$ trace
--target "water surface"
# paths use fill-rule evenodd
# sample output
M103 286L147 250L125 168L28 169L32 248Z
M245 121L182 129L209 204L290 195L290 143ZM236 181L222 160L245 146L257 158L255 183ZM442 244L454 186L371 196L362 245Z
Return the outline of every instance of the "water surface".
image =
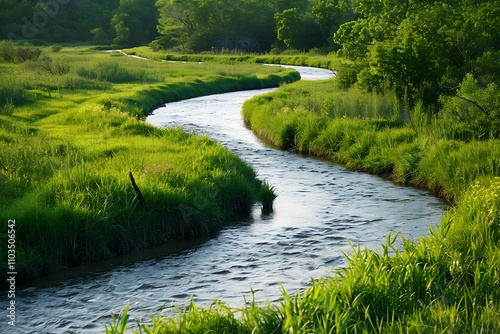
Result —
M427 234L430 224L439 222L445 205L425 191L395 185L379 177L347 170L327 162L271 148L257 138L244 126L241 116L242 103L249 98L272 90L259 90L208 96L169 104L154 111L146 121L160 127L180 126L187 131L207 135L220 142L254 167L260 177L275 187L278 195L272 214L262 215L259 205L255 207L250 217L232 223L212 237L186 242L178 242L70 270L39 280L19 289L16 299L17 307L17 328L7 333L65 333L73 331L83 333L101 332L113 312L119 312L129 300L132 304L131 318L148 318L165 307L164 313L173 313L173 304L183 307L192 297L199 305L209 305L214 300L219 299L234 307L242 306L254 290L257 301L278 301L281 297L281 286L291 293L308 287L311 279L331 274L331 269L345 265L343 253L351 250L349 242L377 249L389 233L400 232L410 239ZM319 70L320 78L332 77L331 71ZM313 69L306 68L305 79L314 77Z

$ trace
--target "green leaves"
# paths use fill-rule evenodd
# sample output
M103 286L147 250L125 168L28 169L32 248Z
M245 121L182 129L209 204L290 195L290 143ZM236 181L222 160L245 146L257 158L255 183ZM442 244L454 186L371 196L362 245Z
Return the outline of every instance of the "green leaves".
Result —
M406 99L411 104L422 99L425 105L436 104L439 94L443 92L441 86L456 86L461 82L465 74L471 72L480 77L483 85L497 81L500 74L500 68L496 66L500 41L497 33L500 29L499 10L499 1L430 2L418 0L402 2L389 0L381 1L361 0L356 10L365 17L342 24L334 35L335 42L342 45L341 54L348 57L365 59L368 65L358 73L358 85L368 91L383 91L387 88L394 88L401 100Z

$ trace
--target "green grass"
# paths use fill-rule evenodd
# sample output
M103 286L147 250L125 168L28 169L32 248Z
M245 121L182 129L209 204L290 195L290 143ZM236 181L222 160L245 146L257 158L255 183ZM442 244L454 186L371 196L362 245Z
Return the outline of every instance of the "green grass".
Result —
M255 305L253 300L243 309L233 309L220 302L215 302L211 307L201 308L192 303L173 318L155 314L150 322L140 321L135 333L183 333L187 332L220 333L451 333L459 332L476 333L497 333L500 329L500 252L498 246L500 235L500 177L476 182L462 196L460 202L445 215L440 226L431 230L429 235L418 240L408 240L398 235L388 236L382 251L378 252L353 246L352 253L347 256L347 266L335 270L332 277L313 281L307 290L291 295L283 290L283 301L278 305ZM121 333L111 328L126 320L127 313L122 318L116 317L113 325L108 328L108 333ZM403 245L396 248L395 243L398 237L402 238Z
M256 54L217 54L208 52L203 54L184 54L170 53L162 51L155 52L150 47L136 47L122 50L126 53L150 59L154 59L166 61L185 62L208 62L214 64L241 64L245 63L294 65L301 66L307 66L325 68L335 70L342 68L344 64L350 64L351 62L336 56L332 54L327 56L314 56L298 52L294 54L286 54L276 55L268 54L264 55Z
M400 104L390 91L382 96L363 93L354 89L345 90L342 83L333 79L322 82L299 82L282 87L278 91L254 98L245 104L243 113L245 121L257 134L280 147L327 158L350 168L385 175L400 183L427 188L451 202L453 206L443 216L439 226L430 230L429 235L415 240L408 240L401 236L388 236L380 252L354 247L347 256L347 267L334 270L333 277L311 282L311 287L294 295L283 292L283 301L278 305L250 305L242 309L231 309L226 305L218 303L209 308L201 309L192 304L175 317L154 316L151 323L139 322L137 332L180 333L186 328L192 328L199 332L246 333L500 333L500 163L499 139L492 133L489 137L475 131L469 124L456 122L437 110L430 112L418 104L411 111ZM401 238L403 246L395 247L397 238Z
M320 82L299 82L288 85L275 92L253 98L245 103L243 113L244 121L257 134L283 149L293 149L303 153L323 157L353 169L379 174L387 174L395 181L427 188L451 202L455 201L477 178L485 175L500 176L499 140L494 138L481 140L471 140L468 134L462 139L459 132L452 131L452 124L438 116L417 120L420 110L408 111L401 107L393 93L389 92L384 95L365 94L353 88L344 90L334 78Z
M158 129L145 123L144 116L161 103L212 93L272 86L298 79L297 72L257 65L201 64L164 63L130 58L116 53L98 52L83 48L64 48L55 54L46 48L38 61L16 64L2 63L1 94L8 112L0 113L0 220L16 219L16 266L18 281L28 280L63 269L163 243L170 239L189 238L210 234L219 229L233 216L248 214L253 204L260 201L267 211L272 206L272 187L257 179L254 170L220 145L206 138L187 134L179 129ZM3 271L7 272L6 243L0 245L0 263ZM130 172L141 194L141 198L131 183ZM6 231L5 223L1 231Z

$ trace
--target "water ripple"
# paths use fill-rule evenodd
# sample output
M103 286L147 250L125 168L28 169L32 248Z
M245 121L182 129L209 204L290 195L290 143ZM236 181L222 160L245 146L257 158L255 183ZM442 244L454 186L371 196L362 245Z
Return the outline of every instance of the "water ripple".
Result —
M281 284L289 293L307 288L313 278L331 275L331 268L345 266L344 254L352 251L349 241L373 248L379 247L388 233L402 232L405 236L412 238L426 234L430 224L438 222L445 205L424 191L396 186L378 177L350 171L323 161L269 148L244 127L240 114L242 101L269 90L240 92L201 98L169 104L155 111L148 121L158 126L181 126L188 131L206 134L222 143L249 163L257 170L259 177L266 180L276 188L278 195L272 214L263 216L259 207L255 206L250 218L234 223L212 237L183 243L171 242L163 246L79 268L45 278L19 289L16 300L18 321L15 333L45 332L56 333L75 331L82 333L101 332L113 312L118 314L129 300L132 304L132 317L147 319L165 306L164 313L176 312L173 305L186 306L190 298L202 305L209 305L219 298L234 307L242 306L251 298L253 289L257 302L281 300Z

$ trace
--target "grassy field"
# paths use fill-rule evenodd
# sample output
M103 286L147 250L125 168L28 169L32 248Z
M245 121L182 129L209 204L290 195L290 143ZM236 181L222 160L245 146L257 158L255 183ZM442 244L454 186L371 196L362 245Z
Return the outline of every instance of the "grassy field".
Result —
M254 98L245 103L243 112L244 120L257 134L283 149L292 149L302 153L323 157L351 168L377 174L386 174L399 183L413 185L429 189L450 202L455 202L478 178L500 176L500 140L492 136L484 136L479 140L471 139L472 130L442 116L429 116L419 104L411 111L401 105L392 91L382 95L362 93L354 88L343 89L336 79L319 82L299 82L288 85L275 92Z
M148 47L136 47L123 50L125 53L141 57L166 61L197 62L206 62L224 64L252 63L259 64L280 64L316 67L337 70L345 64L350 64L351 61L332 55L327 56L306 54L302 53L286 54L273 55L271 54L264 55L258 54L220 54L216 53L192 54L180 54L164 52L157 52L153 51Z
M37 61L0 62L0 221L16 220L16 267L21 279L29 279L54 271L136 249L162 243L171 238L186 238L215 231L231 216L245 213L256 200L272 197L272 188L256 178L254 170L209 138L191 136L178 129L160 130L143 123L143 115L163 102L217 92L264 87L297 80L296 72L255 64L261 62L287 62L299 65L314 65L336 69L343 63L335 58L303 60L301 55L286 58L231 56L169 56L157 53L156 59L181 60L177 63L142 60L83 48L45 48ZM245 308L234 310L220 301L205 309L192 304L175 317L154 316L150 322L139 324L137 331L149 333L341 333L366 332L389 333L500 333L500 154L498 133L484 134L485 124L462 124L451 117L456 108L468 108L453 99L442 99L443 109L436 112L418 104L410 109L400 103L390 91L383 95L364 94L354 89L344 89L340 79L321 82L299 82L284 86L273 93L253 99L245 104L244 119L256 133L283 148L323 157L351 168L388 176L397 182L425 187L454 204L436 229L418 241L404 240L404 236L388 236L381 253L353 247L347 267L336 271L334 277L311 282L311 288L292 296L283 290L283 301L276 305L257 305L251 300ZM129 307L106 328L110 334L127 331ZM2 269L7 269L7 243L0 244ZM150 57L146 47L128 51ZM397 237L403 238L403 247L394 248ZM474 97L479 98L486 92L478 91ZM181 63L195 60L203 63Z
M176 317L154 316L151 322L138 324L137 332L156 333L362 333L499 333L500 329L500 145L497 131L484 132L485 128L494 129L494 123L488 126L459 122L446 110L472 108L469 104L443 97L441 110L436 111L418 104L411 108L398 101L390 91L382 95L365 94L353 88L347 90L335 79L321 82L299 82L281 87L278 91L254 98L245 104L243 113L246 123L260 136L282 148L323 157L353 169L385 175L400 183L428 188L452 203L452 207L443 217L441 223L426 236L414 241L398 235L388 236L381 252L354 247L346 268L336 270L333 277L311 282L311 287L295 295L283 291L283 301L277 305L255 305L252 300L243 309L233 309L221 302L215 302L211 307L201 308L192 303ZM107 328L107 333L123 333L127 326L128 312L134 312L127 307ZM394 246L398 237L403 239L403 247ZM480 97L485 91L478 90L476 98Z
M248 213L254 203L263 199L263 207L269 208L273 199L271 187L257 178L253 169L221 146L205 137L196 137L177 129L159 130L143 122L145 114L164 102L213 93L274 86L298 79L297 72L253 64L235 66L227 64L170 63L130 58L118 53L101 52L85 48L44 48L39 56L33 60L0 63L0 221L15 220L16 259L17 281L28 280L69 267L98 260L137 249L165 243L169 239L187 238L209 234L217 230L232 216ZM8 271L7 242L0 244L0 259L3 275ZM8 225L3 223L0 233L6 235Z

